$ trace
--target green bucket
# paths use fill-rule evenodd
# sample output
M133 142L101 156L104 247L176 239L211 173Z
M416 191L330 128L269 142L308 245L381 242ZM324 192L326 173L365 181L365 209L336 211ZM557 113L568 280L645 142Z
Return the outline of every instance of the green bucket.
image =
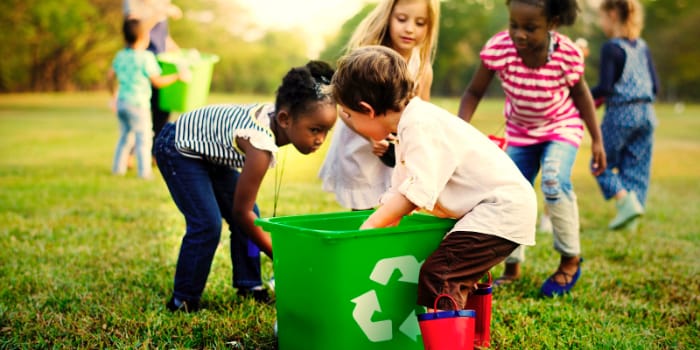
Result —
M445 233L453 227L455 221L422 214L415 214L405 217L397 227L363 230L358 229L372 211L347 212L257 219L256 223L272 235L274 256L273 263L275 275L279 349L327 350L424 349L416 315L425 312L425 308L416 305L416 293L419 270L423 262L439 245Z
M191 78L188 82L178 81L161 89L160 88L159 105L162 110L180 112L186 112L205 105L208 97L213 71L213 66L219 59L217 55L201 53L192 49L181 49L183 50L162 53L157 56L158 61L161 67L163 75L174 73L178 71L178 66L187 66L191 72Z

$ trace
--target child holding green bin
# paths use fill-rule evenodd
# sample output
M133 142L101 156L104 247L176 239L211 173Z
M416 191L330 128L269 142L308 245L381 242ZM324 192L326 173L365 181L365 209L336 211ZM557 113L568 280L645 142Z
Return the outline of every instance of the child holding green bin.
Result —
M151 164L152 122L150 114L152 90L152 86L163 87L174 83L178 80L189 80L189 71L163 75L154 54L147 50L149 43L149 35L147 26L141 21L137 19L126 19L123 24L123 31L126 47L118 52L113 61L108 77L110 91L114 96L114 108L118 115L120 126L120 135L116 148L113 162L112 171L115 175L122 175L126 173L129 153L133 145L137 161L138 177L145 179L152 178Z

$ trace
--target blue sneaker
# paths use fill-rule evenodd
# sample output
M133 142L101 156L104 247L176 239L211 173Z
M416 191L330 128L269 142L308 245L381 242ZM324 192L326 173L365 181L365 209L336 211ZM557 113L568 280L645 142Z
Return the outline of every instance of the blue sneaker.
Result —
M584 260L580 258L578 267L576 271L573 275L568 274L559 269L545 281L541 288L541 292L544 296L548 297L552 297L556 295L560 296L565 294L569 292L574 286L578 280L580 276L581 272L581 265ZM563 275L568 282L566 284L562 285L555 281L555 275Z

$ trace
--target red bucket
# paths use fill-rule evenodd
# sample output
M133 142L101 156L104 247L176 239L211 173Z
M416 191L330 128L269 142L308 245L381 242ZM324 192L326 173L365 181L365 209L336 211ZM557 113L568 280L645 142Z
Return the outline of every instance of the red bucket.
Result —
M417 315L421 332L425 350L473 350L474 346L475 311L471 310L460 310L455 300L450 296L446 294L441 294L437 296L434 305L435 311ZM438 300L444 297L449 298L453 304L456 310L442 311L437 311Z
M476 313L474 343L476 347L486 348L490 346L490 329L492 309L492 276L490 272L488 272L488 283L477 283L477 288L468 297L466 305L466 309L473 309Z
M488 137L491 141L495 143L497 146L503 150L505 150L507 147L507 141L504 137L500 137L492 134L489 134Z

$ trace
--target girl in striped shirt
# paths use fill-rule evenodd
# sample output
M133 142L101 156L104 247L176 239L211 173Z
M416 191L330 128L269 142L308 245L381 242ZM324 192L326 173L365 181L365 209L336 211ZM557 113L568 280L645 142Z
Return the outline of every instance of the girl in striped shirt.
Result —
M291 144L302 154L309 154L319 149L337 118L336 106L327 89L333 74L331 67L324 62L312 61L305 66L294 68L284 77L274 104L226 105L212 105L185 113L174 123L167 124L158 136L154 149L158 167L178 208L185 217L186 227L176 268L173 295L166 307L172 311L197 311L220 237L223 217L229 225L233 271L233 284L240 296L251 296L260 301L269 301L267 291L262 288L260 269L260 250L272 257L271 237L253 223L259 214L255 201L265 174L275 164L275 154L280 146Z
M584 65L582 53L569 38L555 31L556 27L574 24L579 8L576 0L506 0L510 17L508 30L496 34L486 44L480 54L482 62L462 97L458 115L465 120L470 121L491 80L497 73L506 96L505 105L507 152L527 179L533 184L538 173L542 170L542 190L553 225L554 247L561 256L559 267L543 284L541 291L545 296L561 295L570 291L581 275L580 262L579 216L575 193L570 180L571 170L586 127L591 137L592 145L592 173L597 176L605 169L606 163L600 130L596 120L594 103L583 77ZM506 283L520 276L520 263L525 259L522 245L506 261L506 269L499 282Z

